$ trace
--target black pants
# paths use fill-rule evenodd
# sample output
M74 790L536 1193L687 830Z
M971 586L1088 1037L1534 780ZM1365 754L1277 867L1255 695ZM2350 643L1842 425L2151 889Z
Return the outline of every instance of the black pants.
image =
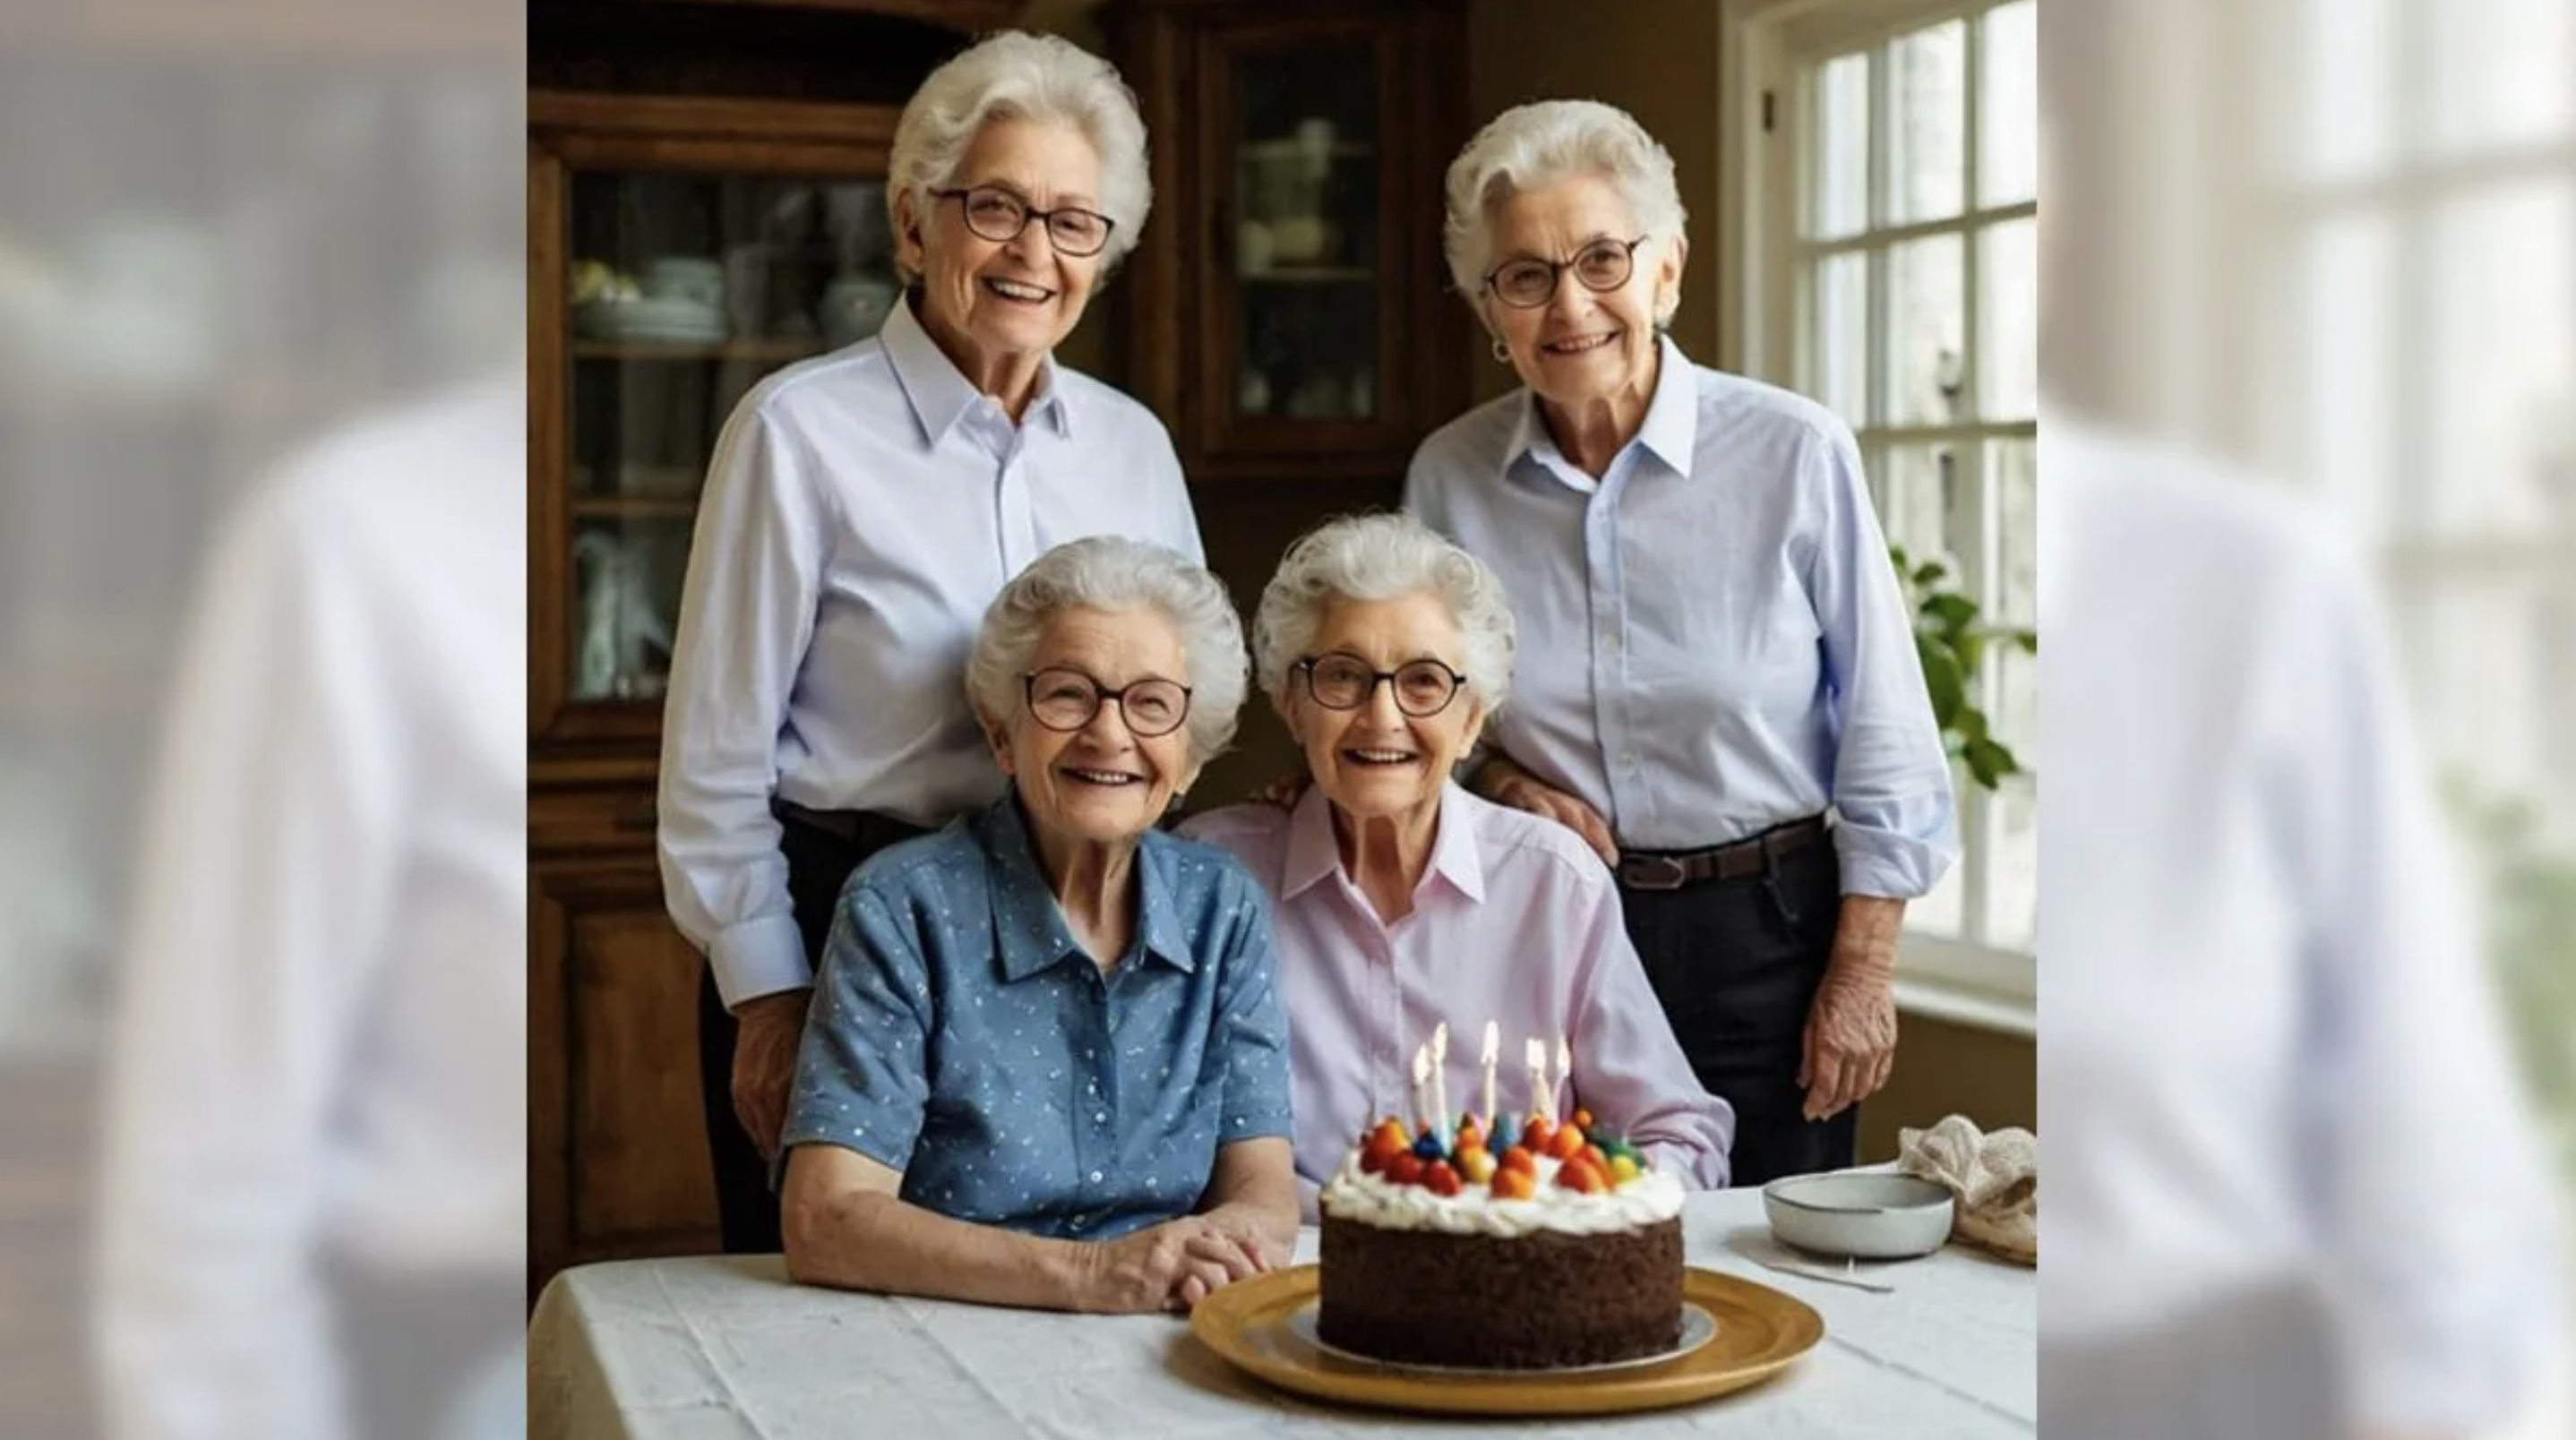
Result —
M1831 952L1839 911L1839 864L1829 836L1776 860L1768 873L1660 891L1621 887L1626 926L1652 985L1702 1086L1731 1105L1737 1126L1730 1167L1734 1186L1758 1184L1780 1176L1846 1167L1854 1162L1858 1106L1820 1123L1802 1118L1804 1091L1797 1083L1806 1020Z
M739 1024L723 1004L710 965L702 982L699 1040L703 1100L725 1252L731 1254L771 1254L783 1250L779 1201L771 1183L770 1169L736 1115L732 1099L732 1073ZM925 832L879 816L859 816L856 835L841 835L790 816L782 816L781 850L787 862L791 905L809 963L818 968L842 887L859 864L878 850Z

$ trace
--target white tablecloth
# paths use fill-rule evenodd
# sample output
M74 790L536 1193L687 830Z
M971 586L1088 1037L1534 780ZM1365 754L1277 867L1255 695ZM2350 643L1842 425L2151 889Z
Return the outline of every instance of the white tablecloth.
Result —
M1018 1435L1107 1440L1374 1434L1424 1427L1426 1420L1329 1406L1269 1389L1202 1349L1179 1318L1075 1316L836 1292L788 1284L778 1258L700 1258L604 1263L562 1272L539 1298L529 1340L531 1434L543 1440L731 1440L870 1435L907 1440ZM1859 1270L1896 1290L1887 1296L1780 1274L1753 1264L1753 1257L1806 1264L1770 1240L1756 1190L1695 1195L1684 1221L1689 1262L1744 1275L1802 1298L1824 1317L1827 1338L1784 1376L1746 1392L1676 1411L1582 1423L1620 1435L1899 1436L1911 1440L2027 1434L2035 1430L2037 1273L1954 1247L1918 1261ZM1512 1434L1550 1429L1544 1423L1429 1421L1440 1429ZM1301 1237L1301 1259L1312 1259L1315 1233Z

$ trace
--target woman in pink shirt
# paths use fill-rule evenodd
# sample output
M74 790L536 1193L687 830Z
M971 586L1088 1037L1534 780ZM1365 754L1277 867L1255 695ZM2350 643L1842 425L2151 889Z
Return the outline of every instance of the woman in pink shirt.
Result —
M1600 1130L1625 1136L1686 1183L1713 1189L1727 1184L1733 1113L1696 1082L1625 932L1612 874L1578 835L1551 821L1474 797L1450 778L1508 692L1514 652L1514 620L1499 584L1480 561L1408 516L1376 515L1334 520L1294 544L1263 594L1254 629L1255 676L1303 749L1314 783L1291 809L1249 803L1198 817L1184 831L1242 857L1271 894L1290 1033L1296 1164L1306 1208L1365 1125L1388 1115L1411 1116L1412 1055L1442 1022L1452 1031L1444 1075L1451 1112L1481 1107L1481 1032L1493 1020L1503 1038L1497 1108L1526 1113L1532 1100L1521 1048L1529 1036L1570 1045L1571 1085L1557 1103L1590 1109Z

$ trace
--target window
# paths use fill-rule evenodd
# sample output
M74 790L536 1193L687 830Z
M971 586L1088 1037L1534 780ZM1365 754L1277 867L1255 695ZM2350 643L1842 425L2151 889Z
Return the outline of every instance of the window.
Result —
M1748 371L1822 400L1855 430L1888 539L1917 557L1941 559L1956 586L1998 624L2036 621L2037 295L2036 0L1756 4L1741 39L1746 65L1735 77L1746 143L1737 183L1747 197L1737 222L1748 288L1732 358ZM1993 793L1958 775L1963 857L1939 890L1908 908L1908 973L2027 1001L2037 898L2036 659L1995 645L1973 693L2026 770Z

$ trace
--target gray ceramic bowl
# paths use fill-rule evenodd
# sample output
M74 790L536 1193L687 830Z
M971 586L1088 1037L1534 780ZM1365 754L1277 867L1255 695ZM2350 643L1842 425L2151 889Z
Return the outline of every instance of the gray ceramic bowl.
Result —
M1841 1172L1784 1177L1763 1187L1764 1205L1774 1236L1791 1247L1820 1254L1871 1259L1909 1258L1929 1253L1945 1244L1952 1229L1954 1202L1946 1187L1911 1176L1882 1172Z

